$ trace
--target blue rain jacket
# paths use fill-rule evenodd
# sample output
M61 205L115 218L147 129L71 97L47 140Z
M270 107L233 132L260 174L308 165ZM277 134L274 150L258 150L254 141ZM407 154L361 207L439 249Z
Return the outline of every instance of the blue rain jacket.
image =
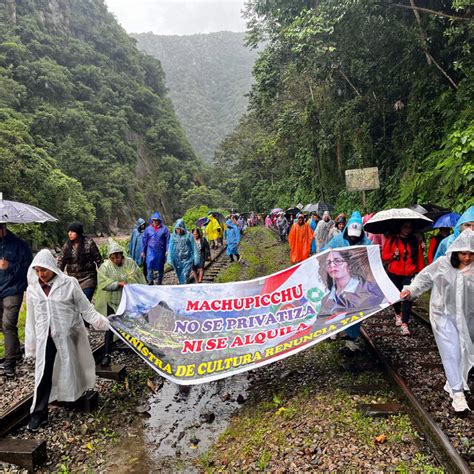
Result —
M441 241L435 254L434 261L440 257L446 255L447 250L454 241L461 233L460 226L465 223L474 221L474 206L470 206L461 216L457 222L453 233Z
M193 265L199 265L200 259L200 255L194 242L194 238L191 233L187 231L186 226L183 219L178 219L174 227L174 231L170 239L168 254L168 262L175 270L178 277L179 284L185 284L189 275L190 275ZM184 234L180 235L175 232L179 228L184 230Z
M164 266L166 259L166 254L168 247L170 237L170 233L167 227L163 223L161 216L157 211L150 217L153 219L157 219L161 221L162 225L156 229L150 224L143 233L142 238L142 250L146 256L146 262L147 268L156 271L163 271Z
M4 259L9 262L9 266L7 270L0 270L0 298L4 298L8 296L21 295L25 290L27 286L27 272L33 258L32 253L27 244L13 233L7 230L6 236L0 239L0 259Z
M363 229L362 231L361 238L357 243L353 244L348 240L347 235L347 229L349 225L353 222L359 222L362 226L362 219L361 215L358 211L354 211L348 221L343 231L337 235L332 238L322 249L322 251L329 249L334 248L344 247L352 245L372 245L372 241L368 239Z
M134 260L137 265L141 265L143 263L143 259L141 255L142 251L142 238L144 231L140 231L140 227L145 223L145 219L139 218L136 222L135 227L132 232L129 245L129 256Z
M236 225L230 219L226 221L227 230L226 228L225 233L225 237L227 244L226 251L227 255L234 255L238 254L238 244L239 246L241 236L240 231Z
M316 253L317 246L316 241L317 240L313 237L311 244L310 253L312 255ZM309 224L314 234L314 232L316 229L318 222L313 220L312 217Z

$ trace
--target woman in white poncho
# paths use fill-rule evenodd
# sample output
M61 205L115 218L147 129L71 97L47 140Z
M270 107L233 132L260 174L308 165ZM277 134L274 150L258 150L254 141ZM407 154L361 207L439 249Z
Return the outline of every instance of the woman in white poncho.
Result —
M72 402L81 397L84 392L95 387L95 364L83 319L89 323L97 330L106 330L110 327L108 319L96 311L83 292L77 280L64 274L57 266L51 251L45 249L40 251L33 260L28 272L27 305L25 348L25 357L36 358L35 371L35 391L31 411L32 415L28 426L31 431L36 431L48 418L48 403L53 400Z
M400 298L412 298L417 297L427 290L432 289L430 301L430 319L433 331L438 347L447 379L445 389L452 397L452 405L457 413L469 410L463 391L468 389L467 380L470 370L474 365L474 232L467 229L456 239L448 250L446 255L440 258L420 272L409 286L404 287Z

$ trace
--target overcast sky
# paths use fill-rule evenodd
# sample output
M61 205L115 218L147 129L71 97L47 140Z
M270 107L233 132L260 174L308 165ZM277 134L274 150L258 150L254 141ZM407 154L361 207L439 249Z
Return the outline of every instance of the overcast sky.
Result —
M245 22L241 17L241 12L245 0L105 0L109 10L115 15L118 21L128 33L152 32L163 35L181 35L199 33L207 33L219 31L245 31Z

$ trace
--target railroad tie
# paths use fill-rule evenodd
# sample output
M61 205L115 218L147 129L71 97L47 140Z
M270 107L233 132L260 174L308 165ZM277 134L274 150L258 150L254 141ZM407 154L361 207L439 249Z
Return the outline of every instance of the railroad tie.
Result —
M35 470L46 461L47 457L46 444L46 440L28 439L16 439L7 438L3 439L0 439L0 461L16 465L31 472Z

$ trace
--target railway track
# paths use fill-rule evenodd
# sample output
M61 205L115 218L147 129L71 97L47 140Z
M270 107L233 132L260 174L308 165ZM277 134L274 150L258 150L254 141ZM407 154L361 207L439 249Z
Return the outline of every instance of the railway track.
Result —
M6 440L9 435L16 429L27 423L33 398L34 376L34 367L25 363L17 365L17 376L12 379L8 379L4 378L3 392L1 400L3 406L0 406L0 442ZM225 247L220 247L212 254L211 261L206 263L204 271L204 282L212 282L223 268L229 265L229 261L224 258ZM94 348L93 353L97 365L103 357L104 343L102 342L103 336L102 332L91 331L91 344ZM164 284L177 284L177 278L172 268L168 268L165 272Z

